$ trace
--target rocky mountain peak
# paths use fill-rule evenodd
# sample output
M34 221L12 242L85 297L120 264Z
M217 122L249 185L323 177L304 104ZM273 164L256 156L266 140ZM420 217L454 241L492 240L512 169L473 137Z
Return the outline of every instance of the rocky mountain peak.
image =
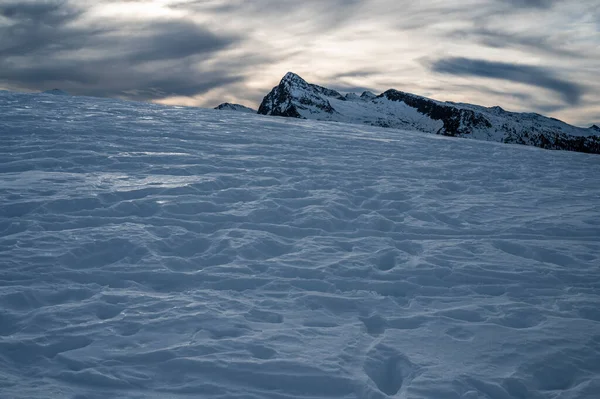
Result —
M274 87L271 91L263 100L259 108L258 113L268 115L283 116L301 118L307 118L306 114L322 112L331 113L335 112L326 97L331 97L343 99L342 95L336 91L308 83L298 75L292 72L288 72L282 79L278 86Z
M297 85L302 86L308 86L308 83L302 78L298 75L292 72L287 72L282 79L280 83L281 84Z

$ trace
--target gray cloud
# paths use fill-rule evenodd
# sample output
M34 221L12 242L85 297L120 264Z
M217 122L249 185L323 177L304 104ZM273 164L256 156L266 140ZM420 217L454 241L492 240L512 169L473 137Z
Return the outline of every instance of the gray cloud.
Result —
M338 73L334 74L336 75L331 76L331 78L336 79L340 79L358 77L367 77L375 75L380 74L380 71L370 68L372 69L363 69L351 70Z
M570 57L586 57L589 55L580 53L573 49L570 49L566 43L556 42L547 36L543 36L532 34L527 35L523 34L506 32L497 30L493 30L483 26L467 30L458 30L452 33L450 36L477 43L493 48L512 49L520 48L530 52L545 53L550 55Z
M483 60L455 57L457 58L447 58L438 60L432 63L431 70L435 72L463 76L473 76L504 80L526 84L550 90L559 94L565 102L572 105L576 105L580 103L581 98L584 93L584 89L578 84L556 77L550 69L535 66L487 61Z
M242 80L238 71L224 69L203 71L201 67L204 60L240 41L238 37L231 35L216 35L204 27L185 20L167 20L135 22L124 26L72 27L84 11L63 0L36 2L0 2L0 14L11 22L0 28L0 81L21 89L44 89L59 87L77 94L122 97L143 100L163 98L171 96L193 96L222 85Z
M380 91L391 87L419 94L457 101L500 106L517 111L552 112L555 117L579 123L597 115L600 88L598 76L600 53L597 34L600 20L600 3L596 0L488 0L417 2L405 0L77 0L0 0L0 88L42 90L58 87L76 94L120 97L190 105L213 106L222 101L239 102L256 107L264 95L290 69L312 82L344 91L360 91L365 87ZM477 76L497 79L496 84L484 86ZM527 91L510 82L531 84ZM423 64L419 61L440 58L438 62ZM539 88L552 90L558 96L550 96ZM489 62L487 56L504 62ZM525 65L533 59L538 66ZM444 54L451 54L454 58L443 59Z
M500 0L510 4L517 7L524 8L531 8L548 9L552 7L557 0Z
M229 17L234 15L241 16L245 19L256 19L259 23L255 25L255 29L261 29L261 24L280 23L284 22L287 26L294 25L303 29L304 33L295 29L295 33L313 34L313 28L318 28L322 32L339 27L343 23L350 21L356 16L356 10L365 2L361 0L305 0L301 1L289 0L219 0L208 2L204 0L193 0L175 5L174 8L183 9L204 13L208 12Z
M437 25L446 25L456 23L472 23L487 24L501 16L513 16L521 12L536 9L541 11L551 9L557 0L487 0L475 5L471 2L455 1L433 2L417 2L405 0L396 0L394 4L395 10L399 15L395 26L400 30L419 31Z
M38 52L43 56L44 50L56 52L61 50L83 46L85 38L77 35L81 31L70 29L63 29L62 27L75 19L80 15L80 11L67 5L65 1L56 0L42 3L22 2L8 2L0 3L0 15L8 19L11 23L6 26L0 26L0 56L5 57L13 55L21 56Z

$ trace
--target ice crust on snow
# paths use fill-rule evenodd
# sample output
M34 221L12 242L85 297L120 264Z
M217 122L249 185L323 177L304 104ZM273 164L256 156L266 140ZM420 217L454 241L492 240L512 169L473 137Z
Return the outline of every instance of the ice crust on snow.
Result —
M1 92L0 105L0 398L204 398L251 399L329 398L518 399L597 398L600 385L600 165L597 156L363 126L76 97L52 101L48 96Z

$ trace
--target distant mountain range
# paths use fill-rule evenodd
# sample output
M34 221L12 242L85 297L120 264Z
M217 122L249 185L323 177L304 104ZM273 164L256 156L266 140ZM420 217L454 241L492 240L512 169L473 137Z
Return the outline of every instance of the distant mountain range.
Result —
M70 94L62 90L56 88L54 89L48 90L43 92L42 94L48 94L62 96L67 96Z
M219 105L214 109L223 110L234 111L250 113L257 113L257 111L251 108L238 104L227 103L223 103Z
M359 95L354 93L342 94L337 91L309 83L292 72L286 74L280 82L263 100L258 110L258 114L351 123L357 123L398 129L413 130L449 136L534 146L547 149L575 151L600 154L600 128L595 125L589 128L581 128L570 125L561 121L534 113L518 113L505 111L500 107L486 107L463 103L443 102L391 89L379 95L366 91ZM216 108L220 109L247 112L257 112L243 105L225 103Z

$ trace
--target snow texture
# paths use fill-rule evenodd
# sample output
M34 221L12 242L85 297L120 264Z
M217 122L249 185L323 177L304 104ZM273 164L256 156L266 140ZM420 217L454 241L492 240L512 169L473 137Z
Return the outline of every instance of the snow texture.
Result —
M156 398L289 399L293 398L562 399L596 399L600 389L600 160L597 156L370 127L78 97L53 98L45 95L1 92L0 101L0 398Z
M477 105L438 101L391 89L378 96L366 91L360 97L353 93L343 95L339 92L309 83L296 74L289 72L283 78L280 83L265 97L258 110L259 114L372 125L391 128L414 130L449 136L491 141L529 145L549 149L567 150L600 154L600 129L593 127L587 129L575 127L555 119L532 113L520 113L508 112L497 106L488 108Z

